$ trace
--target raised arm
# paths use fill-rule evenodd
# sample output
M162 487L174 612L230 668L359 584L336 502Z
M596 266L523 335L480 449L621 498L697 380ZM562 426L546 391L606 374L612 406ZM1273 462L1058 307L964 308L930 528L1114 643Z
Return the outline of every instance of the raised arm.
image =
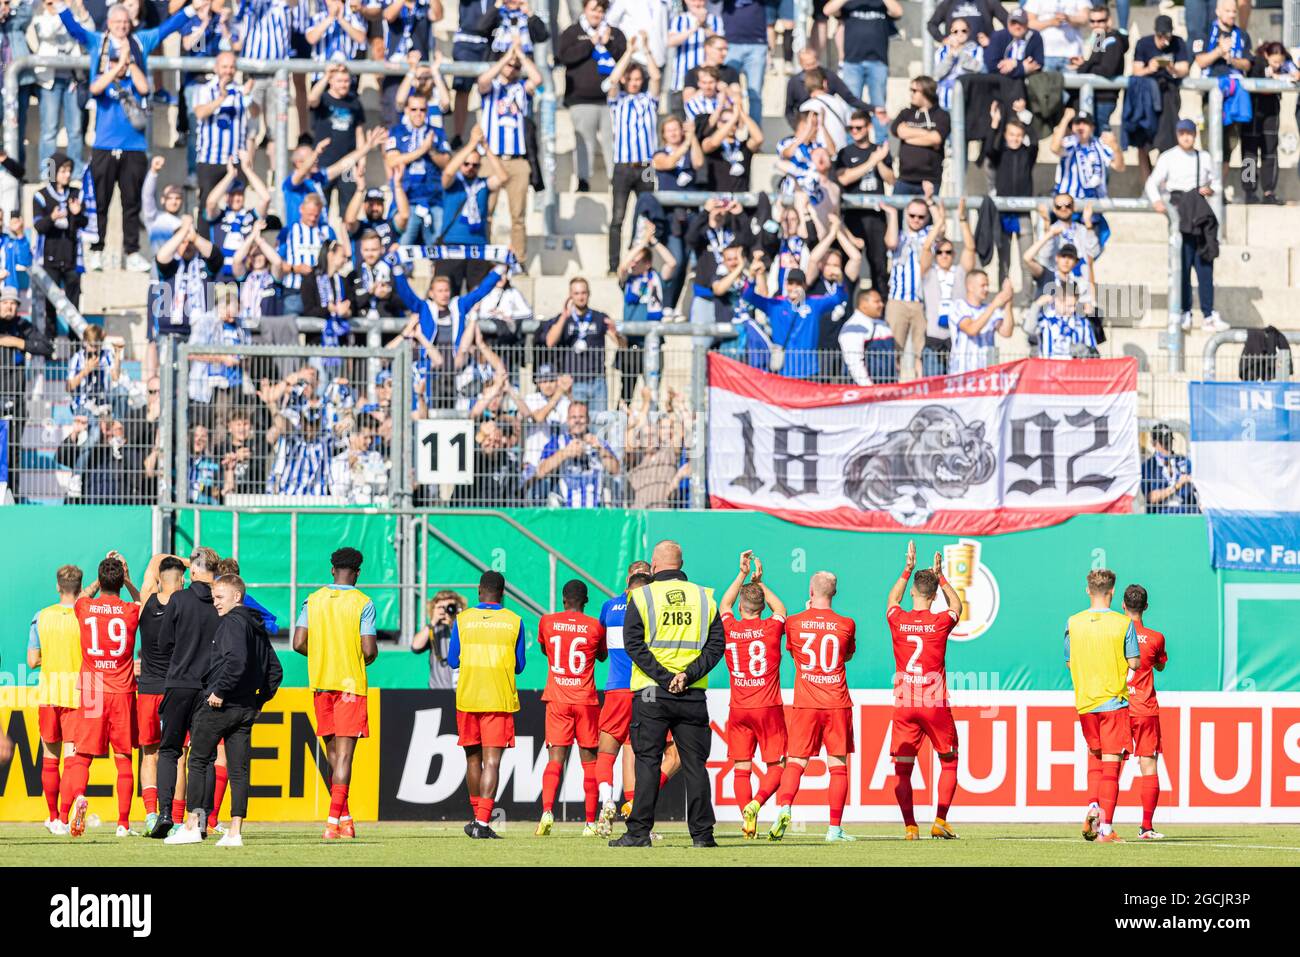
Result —
M750 573L752 554L752 550L746 550L740 554L738 573L723 593L718 605L719 614L734 615L733 607L741 587Z
M907 547L904 567L900 575L891 588L888 598L887 612L895 607L901 607L901 602L915 565L916 553L914 541L910 540Z
M948 609L956 619L960 620L963 607L962 601L958 593L948 581L943 573L941 552L935 551L933 570L938 576L940 589L942 590Z

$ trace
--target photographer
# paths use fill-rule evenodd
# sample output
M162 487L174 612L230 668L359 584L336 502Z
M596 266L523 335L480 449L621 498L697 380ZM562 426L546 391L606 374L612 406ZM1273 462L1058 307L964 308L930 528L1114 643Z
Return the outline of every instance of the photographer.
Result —
M459 613L467 607L465 599L457 593L449 590L439 591L426 605L428 624L412 637L411 650L415 654L430 653L429 688L434 690L455 688L456 673L448 664L446 658L454 622Z

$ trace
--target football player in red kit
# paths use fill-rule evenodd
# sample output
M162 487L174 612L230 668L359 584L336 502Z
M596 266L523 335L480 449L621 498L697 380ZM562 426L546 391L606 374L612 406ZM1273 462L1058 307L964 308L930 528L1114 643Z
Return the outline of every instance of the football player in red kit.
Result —
M725 654L730 680L730 704L726 732L729 760L734 761L734 784L737 803L742 812L744 838L751 839L756 836L757 818L763 804L778 789L783 771L787 734L781 695L780 664L786 609L778 597L762 582L762 563L749 550L740 555L739 572L724 594L719 606L726 637ZM752 761L756 749L760 751L767 770L761 775L757 796L752 789ZM735 619L731 608L739 595L741 618ZM762 618L765 607L771 607L772 617ZM751 583L744 584L753 566Z
M793 703L788 725L788 755L777 796L778 815L768 834L769 840L780 841L792 820L791 807L808 761L826 748L830 777L830 822L826 836L828 842L856 840L842 831L842 816L849 789L847 756L854 751L852 703L847 685L845 666L855 653L855 622L830 608L838 586L835 574L821 570L811 577L808 609L787 618L785 625L786 644L796 663Z
M585 804L585 836L595 836L598 795L596 764L601 709L594 682L594 662L607 659L605 632L599 621L583 613L588 601L588 590L585 582L575 579L566 583L562 589L563 612L547 614L539 620L538 641L547 657L548 667L546 686L542 698L546 703L546 739L549 750L549 760L543 775L543 813L536 831L537 837L550 835L554 822L553 808L571 746L576 740L582 764Z
M931 838L954 839L958 836L945 821L957 787L957 735L947 696L945 650L951 631L961 619L962 603L958 594L943 576L941 553L935 552L933 568L919 570L912 579L916 556L915 545L909 541L905 567L889 593L887 615L896 665L891 745L896 774L895 793L904 820L906 840L918 840L919 834L914 815L911 777L919 747L928 737L941 764L935 820L931 830ZM939 589L943 590L948 609L937 613L930 610ZM900 602L910 578L913 611L904 611Z
M1129 679L1129 715L1133 738L1133 753L1138 757L1141 774L1141 795L1143 810L1143 820L1138 836L1140 840L1160 840L1165 836L1153 828L1153 817L1160 795L1157 755L1162 751L1159 707L1154 686L1154 671L1164 671L1167 661L1164 635L1143 625L1143 616L1148 606L1148 594L1143 586L1134 584L1127 587L1124 594L1124 611L1134 623L1138 638L1140 665Z
M61 784L61 818L69 814L69 832L74 838L84 834L87 812L86 790L92 758L107 755L111 746L117 768L118 836L130 835L129 818L134 789L132 755L138 740L135 695L134 653L139 613L139 593L129 578L125 562L114 552L98 565L97 597L80 597L74 607L80 628L82 651L81 682L81 704L74 741L75 754L69 759ZM124 602L119 594L124 585L134 601Z

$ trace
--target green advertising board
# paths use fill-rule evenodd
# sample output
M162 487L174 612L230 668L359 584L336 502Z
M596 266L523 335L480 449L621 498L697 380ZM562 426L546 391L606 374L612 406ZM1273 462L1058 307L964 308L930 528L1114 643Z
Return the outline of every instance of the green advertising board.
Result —
M1198 516L1080 516L1052 528L967 540L922 536L915 539L921 563L943 550L950 579L964 590L968 612L949 648L948 663L954 687L998 689L1067 689L1062 652L1066 618L1087 605L1083 584L1088 570L1104 566L1116 570L1120 587L1138 581L1151 593L1147 624L1167 634L1170 662L1159 683L1164 690L1300 691L1300 657L1293 648L1300 631L1300 577L1266 573L1217 573L1209 567L1205 522ZM888 590L900 570L907 536L802 528L765 515L731 511L677 512L518 510L506 514L588 574L577 574L497 515L477 512L432 515L427 562L428 595L451 585L472 602L479 570L465 555L505 574L510 584L544 609L569 577L587 579L592 600L587 612L597 614L606 588L621 588L625 567L665 537L682 543L688 576L721 592L734 577L738 554L749 547L763 560L766 581L793 611L804 606L810 574L825 569L838 576L837 609L858 621L858 651L848 670L854 687L887 687L894 667L884 615ZM71 560L90 572L110 546L124 551L139 575L147 561L151 514L148 508L11 508L0 513L11 548L0 559L4 630L0 637L0 663L10 675L22 659L33 612L54 599L53 576L57 566ZM300 603L311 586L328 581L328 553L346 543L366 554L361 586L375 599L381 630L398 628L396 579L397 522L391 515L302 515L295 534L286 515L244 515L238 522L238 555L245 580L262 584L255 594L288 627L291 617L289 583L295 543ZM422 687L427 680L427 657L387 645L370 672L376 687ZM233 551L235 532L229 515L204 512L199 539L225 556ZM520 686L539 689L545 681L546 661L534 643ZM286 686L306 684L305 658L285 651ZM194 512L180 513L176 548L186 550L194 541ZM536 635L537 617L515 599L529 634ZM725 670L717 670L713 683L725 684Z

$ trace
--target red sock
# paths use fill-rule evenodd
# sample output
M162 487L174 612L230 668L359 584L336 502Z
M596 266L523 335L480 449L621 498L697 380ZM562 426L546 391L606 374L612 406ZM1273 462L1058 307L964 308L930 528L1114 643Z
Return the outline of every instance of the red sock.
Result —
M742 810L753 800L752 779L752 768L742 769L737 766L734 770L734 785L737 806Z
M595 823L598 806L598 798L597 761L582 762L584 798L585 822L590 823Z
M1120 766L1118 761L1104 762L1101 772L1101 781L1099 794L1103 823L1113 823L1113 816L1118 799L1118 781Z
M958 763L956 757L941 760L941 769L938 784L938 798L935 816L946 821L948 813L954 798L958 780Z
M228 771L226 767L218 765L214 767L215 786L214 791L213 805L208 816L208 828L215 828L218 822L219 812L223 802L228 780Z
M610 785L612 791L613 777L613 770L617 755L600 752L597 756L596 763L596 779L598 784Z
M146 814L157 813L157 808L158 804L157 797L157 788L155 784L152 786L144 786L142 789L142 798Z
M835 826L841 826L844 808L847 801L849 786L847 766L841 765L830 767L830 825Z
M557 792L559 788L563 774L563 767L561 763L554 761L548 761L543 776L542 803L544 812L552 812Z
M489 824L491 820L491 816L494 808L495 802L493 798L480 798L478 807L479 815L476 819L479 823L485 824Z
M660 776L659 783L659 787L661 791L669 781L669 775L661 771Z
M60 787L60 820L67 824L70 809L76 798L84 794L88 781L92 758L85 755L75 754L65 761Z
M328 817L329 821L336 822L342 815L346 800L348 789L348 785L344 784L336 784L331 786L330 790L331 800Z
M118 804L118 825L129 828L131 806L134 793L134 783L132 759L129 755L113 754L117 771L116 791Z
M477 796L470 796L471 812L471 820L478 820L479 799Z
M758 791L755 798L763 805L780 787L784 769L780 764L773 764L768 766L766 770L760 778Z
M42 788L48 810L48 819L52 820L58 817L59 809L59 795L60 785L59 758L42 757Z
M804 772L804 767L791 761L785 767L782 774L777 795L777 804L782 807L791 805L798 792L801 778Z
M343 801L342 812L340 816L341 820L350 818L351 816L350 812L349 797L348 793L345 790Z
M911 779L914 762L899 762L895 761L895 795L906 826L916 826L913 802L913 789Z
M1099 796L1102 774L1102 761L1099 755L1095 755L1090 752L1088 759L1087 781L1088 785L1088 800L1089 804L1099 803Z
M184 798L173 798L172 805L172 821L175 823L183 823L185 816L185 802Z
M1141 794L1143 810L1143 817L1142 830L1150 830L1153 826L1153 816L1159 800L1160 792L1160 786L1158 773L1143 776L1141 784Z

